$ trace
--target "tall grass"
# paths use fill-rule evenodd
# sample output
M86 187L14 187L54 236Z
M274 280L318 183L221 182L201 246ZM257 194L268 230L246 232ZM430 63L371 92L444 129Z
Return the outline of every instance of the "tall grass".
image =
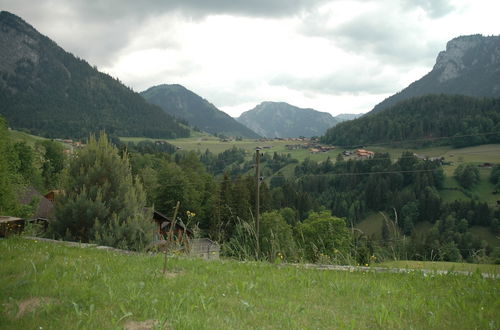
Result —
M0 329L109 329L122 328L127 321L155 320L160 327L180 329L222 329L277 328L296 329L319 328L391 328L494 329L500 326L499 280L485 279L479 276L423 274L419 272L404 274L383 274L368 272L343 272L308 269L292 266L277 266L264 262L206 261L194 259L172 258L170 263L177 276L164 276L161 271L162 255L126 255L89 248L70 247L15 238L0 240ZM19 305L34 298L44 298L43 303L19 316Z

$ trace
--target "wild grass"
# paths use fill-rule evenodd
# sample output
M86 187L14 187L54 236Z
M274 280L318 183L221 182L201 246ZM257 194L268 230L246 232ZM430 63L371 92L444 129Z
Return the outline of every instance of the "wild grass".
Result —
M423 274L419 272L404 274L386 274L370 272L350 272L308 269L287 265L278 266L261 262L212 261L178 258L169 258L169 276L164 276L161 271L163 259L161 255L127 255L90 248L68 247L55 244L31 241L20 238L0 239L0 307L0 329L120 329L128 321L156 320L158 326L179 329L222 329L269 328L273 329L342 328L440 328L444 329L495 328L500 327L500 281L478 276ZM20 314L19 304L39 298L42 303Z
M419 269L433 270L456 271L474 272L478 272L490 274L500 275L500 265L484 264L474 264L468 263L450 262L428 261L400 260L396 261L389 261L376 265L381 267L396 268Z

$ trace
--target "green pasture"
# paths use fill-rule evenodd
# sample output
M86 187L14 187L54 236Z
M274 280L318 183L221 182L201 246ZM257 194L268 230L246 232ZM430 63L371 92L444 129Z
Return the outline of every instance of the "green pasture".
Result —
M401 260L396 261L389 261L378 264L376 266L391 268L413 269L418 270L447 271L455 271L476 272L489 274L496 275L500 275L500 265L482 264L463 263L455 262L427 261Z
M239 262L231 260L207 261L177 257L169 258L166 275L162 273L163 256L142 254L129 255L92 248L70 247L19 238L0 239L0 329L118 329L135 325L143 328L176 329L332 329L340 328L421 329L429 328L452 329L494 329L500 327L500 280L483 278L478 274L468 276L455 274L443 275L414 272L403 274L378 273L370 271L354 272L310 269L289 265L278 265L261 262Z

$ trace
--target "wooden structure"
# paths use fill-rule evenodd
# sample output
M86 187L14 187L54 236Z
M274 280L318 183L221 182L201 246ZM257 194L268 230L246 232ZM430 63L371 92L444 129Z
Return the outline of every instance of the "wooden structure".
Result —
M30 205L36 202L33 214L31 215L30 219L50 219L53 217L54 209L53 203L48 199L37 191L34 187L27 187L25 191L21 195L19 200L21 204L26 205Z
M175 226L172 230L172 235L170 238L169 235L171 228L173 222L172 219L157 211L153 211L153 220L157 225L157 230L158 240L173 240L180 244L189 244L189 238L193 236L193 232L187 228L185 224L179 219L175 222Z
M214 242L207 238L199 238L191 240L190 245L189 255L202 258L209 260L215 259L219 259L220 251L220 247L218 243Z
M5 237L13 234L17 234L21 233L24 226L24 220L20 218L8 216L0 216L0 237Z
M63 191L61 190L52 190L50 191L43 196L51 202L54 203L56 197L62 194Z

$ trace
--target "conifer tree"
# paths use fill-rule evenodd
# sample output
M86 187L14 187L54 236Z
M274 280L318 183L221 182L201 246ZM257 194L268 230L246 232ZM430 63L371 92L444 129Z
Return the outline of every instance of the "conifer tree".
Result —
M92 242L122 248L139 250L146 246L152 238L154 225L144 210L146 199L144 190L140 181L132 176L128 157L126 153L121 157L118 152L117 148L110 144L105 133L101 133L99 140L91 135L87 147L79 151L76 157L70 163L64 186L65 194L56 200L55 211L56 220L52 223L52 229L56 236L79 241Z

